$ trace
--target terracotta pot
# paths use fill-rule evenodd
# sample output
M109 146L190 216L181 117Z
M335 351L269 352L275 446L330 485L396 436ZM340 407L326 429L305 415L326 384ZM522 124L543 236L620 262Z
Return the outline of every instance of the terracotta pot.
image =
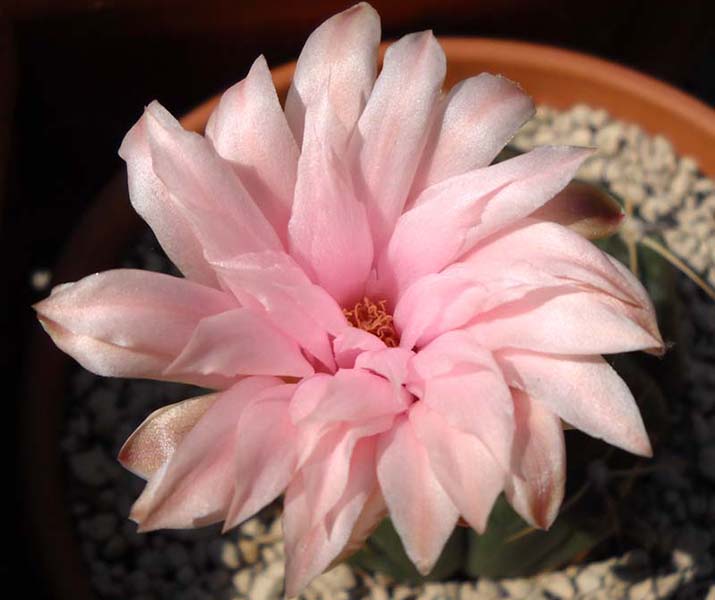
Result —
M715 176L715 112L704 104L670 86L631 70L606 61L565 50L517 42L460 38L441 39L448 58L447 88L460 80L483 71L502 74L520 83L536 102L563 109L578 102L604 108L618 118L638 123L651 134L660 133L671 140L679 153L693 156L707 175ZM29 475L25 481L26 517L42 571L57 598L90 599L92 595L80 556L68 509L63 504L62 469L59 446L64 407L59 399L65 395L70 360L56 348L38 325L31 340L25 389L23 424L22 472ZM126 176L122 173L111 181L79 223L56 266L53 279L56 283L76 280L90 273L116 266L127 247L145 227L131 208L126 191ZM182 118L183 127L201 132L213 108L219 100L216 96ZM287 92L295 65L291 63L273 70L274 82L281 98Z

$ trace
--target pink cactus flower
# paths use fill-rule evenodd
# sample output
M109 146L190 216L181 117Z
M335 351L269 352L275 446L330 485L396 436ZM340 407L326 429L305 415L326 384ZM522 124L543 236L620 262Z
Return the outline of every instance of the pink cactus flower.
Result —
M430 571L459 518L481 532L496 498L502 492L528 523L545 528L554 520L564 493L565 455L562 422L640 456L652 451L632 393L600 355L642 349L657 352L663 348L652 305L642 286L624 267L565 226L530 217L569 182L590 149L546 146L498 164L488 165L534 110L530 99L511 81L487 74L471 77L444 94L445 55L430 31L407 35L390 46L378 75L379 16L368 4L360 4L329 19L313 32L303 49L283 110L263 56L256 60L246 78L224 94L203 136L186 131L155 101L124 139L119 153L127 162L131 200L185 278L125 269L104 272L56 288L35 310L56 344L86 368L101 375L190 382L216 391L157 411L130 437L119 455L123 465L149 482L130 514L143 530L193 527L220 521L230 530L284 493L287 596L296 595L310 580L355 548L388 513L411 559L423 574Z

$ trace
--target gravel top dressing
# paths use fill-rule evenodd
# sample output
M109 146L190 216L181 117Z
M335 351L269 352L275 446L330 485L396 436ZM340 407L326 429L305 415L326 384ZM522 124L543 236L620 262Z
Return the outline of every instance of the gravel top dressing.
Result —
M581 564L531 578L424 584L420 586L397 585L381 575L371 575L343 564L313 581L301 599L488 600L494 598L560 599L573 598L595 599L702 598L715 599L714 543L715 519L715 303L684 276L676 276L676 286L683 309L677 317L683 343L682 398L669 398L670 435L655 443L655 456L639 475L631 498L633 518L621 526L634 528L640 541L614 558ZM279 505L272 505L237 529L221 536L219 526L189 531L163 531L139 535L126 515L145 483L122 468L115 459L120 446L145 417L157 408L195 395L187 386L136 380L114 380L94 376L77 366L72 377L62 445L66 468L66 493L89 576L98 598L195 600L282 599L284 562ZM614 193L633 202L635 210L630 226L634 235L658 235L668 247L715 287L715 183L699 174L695 161L677 156L666 138L648 136L635 125L614 121L606 112L580 105L564 113L542 107L512 142L520 151L543 144L572 144L599 148L578 173L581 179L604 184ZM151 238L147 237L127 260L126 266L168 272L172 269Z

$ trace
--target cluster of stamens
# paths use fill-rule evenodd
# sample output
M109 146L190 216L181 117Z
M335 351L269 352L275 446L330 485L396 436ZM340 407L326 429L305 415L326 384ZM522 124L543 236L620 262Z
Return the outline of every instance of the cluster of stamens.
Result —
M381 300L374 302L366 296L360 302L356 303L352 309L343 308L343 312L351 325L368 332L378 337L389 347L397 347L399 340L398 335L393 322L393 316L386 310L386 300Z

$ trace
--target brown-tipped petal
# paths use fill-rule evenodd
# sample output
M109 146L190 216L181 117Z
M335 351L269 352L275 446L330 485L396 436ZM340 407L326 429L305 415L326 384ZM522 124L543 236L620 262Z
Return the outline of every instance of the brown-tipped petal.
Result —
M588 239L594 240L609 236L617 232L621 225L625 215L619 202L602 187L597 185L581 181L573 181L563 190L534 213L532 217L541 220L550 221L566 226Z
M130 436L119 451L118 460L125 468L142 478L149 479L172 455L185 436L199 420L216 399L217 394L208 394L169 405L154 411Z
M533 526L546 529L553 523L563 499L566 474L566 458L564 438L560 418L526 394L517 390L511 390L514 402L516 429L513 456L514 465L505 489L507 498L517 512Z

